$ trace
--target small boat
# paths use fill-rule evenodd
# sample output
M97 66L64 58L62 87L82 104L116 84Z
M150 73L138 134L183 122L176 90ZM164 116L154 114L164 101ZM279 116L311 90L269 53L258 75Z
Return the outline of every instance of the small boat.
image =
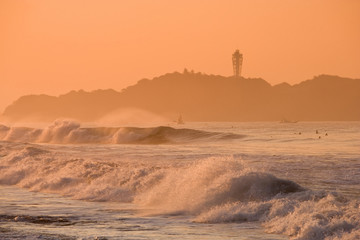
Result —
M182 116L183 115L180 115L177 121L177 124L184 124L184 122Z

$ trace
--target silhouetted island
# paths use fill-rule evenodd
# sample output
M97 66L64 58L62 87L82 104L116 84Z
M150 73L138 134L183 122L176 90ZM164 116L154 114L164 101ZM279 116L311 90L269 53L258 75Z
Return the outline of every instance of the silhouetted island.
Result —
M51 121L60 118L70 118L82 121L94 121L118 109L129 108L141 109L173 119L181 113L187 121L280 121L284 119L299 121L360 121L360 79L352 79L326 75L321 75L292 86L284 83L273 86L260 78L225 77L184 71L184 73L169 73L151 80L143 79L119 92L112 90L98 90L90 92L81 91L73 91L57 97L45 95L29 95L21 97L5 109L3 116L7 119L14 121L24 120Z

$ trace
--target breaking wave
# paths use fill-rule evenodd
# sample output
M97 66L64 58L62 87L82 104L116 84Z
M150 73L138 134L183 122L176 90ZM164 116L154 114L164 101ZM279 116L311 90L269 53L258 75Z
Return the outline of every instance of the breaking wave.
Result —
M261 222L266 228L268 232L287 234L293 239L305 239L309 240L328 239L359 239L360 233L360 202L353 199L348 199L336 192L314 191L304 188L291 180L278 178L270 173L248 167L242 160L231 157L215 157L188 162L154 161L117 159L77 158L53 151L47 150L40 146L25 145L19 148L17 144L12 150L5 150L10 148L1 148L0 177L0 184L15 185L35 191L56 193L76 199L92 201L103 201L132 202L149 210L145 214L178 214L192 216L194 222L209 223L246 222Z
M181 143L197 141L212 141L243 138L242 135L227 133L219 133L190 129L179 129L163 126L147 128L131 127L109 128L111 127L82 128L78 122L66 120L57 120L51 125L43 129L20 127L8 127L0 124L0 140L6 141L17 142L47 143L70 144L86 144L90 143L111 144L162 144Z

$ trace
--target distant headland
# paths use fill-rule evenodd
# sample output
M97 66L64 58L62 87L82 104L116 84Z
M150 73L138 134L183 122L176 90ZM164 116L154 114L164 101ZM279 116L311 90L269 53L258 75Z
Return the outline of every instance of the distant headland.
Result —
M286 83L271 86L268 82L260 78L246 78L239 76L226 77L215 75L209 75L185 71L182 73L169 73L153 79L143 79L119 92L111 89L88 92L82 91L72 91L59 97L44 95L29 95L21 97L5 109L1 117L13 121L50 121L60 118L69 118L81 121L95 121L110 113L120 109L132 108L144 110L173 120L181 113L186 121L280 121L286 119L293 121L360 121L360 79L353 79L327 75L321 75L292 86Z

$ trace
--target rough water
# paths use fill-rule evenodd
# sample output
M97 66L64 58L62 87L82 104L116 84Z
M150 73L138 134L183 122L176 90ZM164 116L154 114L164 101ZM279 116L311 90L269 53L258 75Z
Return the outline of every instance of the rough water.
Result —
M0 239L303 239L360 239L360 122L251 123L189 123L182 125L139 127L124 127L84 126L72 121L57 121L46 127L40 128L0 126Z

